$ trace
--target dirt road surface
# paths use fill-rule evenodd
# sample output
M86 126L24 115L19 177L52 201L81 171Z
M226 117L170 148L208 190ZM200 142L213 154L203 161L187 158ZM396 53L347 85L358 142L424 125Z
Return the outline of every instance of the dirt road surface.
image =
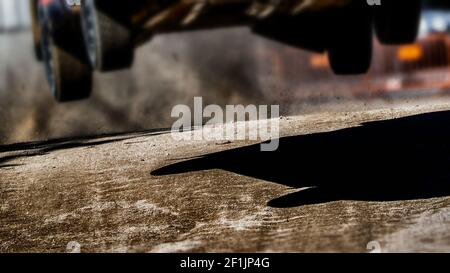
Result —
M367 245L379 245L382 252L450 251L450 188L449 177L450 103L429 102L413 106L409 104L369 111L314 114L282 118L280 146L276 152L262 153L257 142L175 141L166 129L128 134L0 146L0 252L63 252L76 241L84 252L325 252L367 252Z

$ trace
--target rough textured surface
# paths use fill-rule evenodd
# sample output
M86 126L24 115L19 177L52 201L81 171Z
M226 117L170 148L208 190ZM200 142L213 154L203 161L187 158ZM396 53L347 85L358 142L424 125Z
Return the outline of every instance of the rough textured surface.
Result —
M173 141L170 132L146 132L86 139L75 139L0 147L0 252L64 252L69 242L77 241L84 252L175 252L179 251L234 252L366 252L368 242L378 241L385 252L408 251L450 251L450 234L449 138L450 105L430 102L420 106L398 105L394 108L359 112L325 113L285 118L281 119L282 135L279 152L262 154L255 143L237 141L230 143L190 141Z

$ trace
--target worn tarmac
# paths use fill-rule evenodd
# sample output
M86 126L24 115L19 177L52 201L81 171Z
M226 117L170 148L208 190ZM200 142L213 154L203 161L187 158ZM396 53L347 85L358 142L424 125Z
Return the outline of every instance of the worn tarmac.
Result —
M400 104L393 107L363 111L313 114L280 118L280 148L274 152L261 152L257 141L176 141L168 130L155 130L124 134L0 146L0 252L64 252L76 242L82 252L368 252L368 245L384 252L450 252L450 124L450 103L431 101L420 105Z

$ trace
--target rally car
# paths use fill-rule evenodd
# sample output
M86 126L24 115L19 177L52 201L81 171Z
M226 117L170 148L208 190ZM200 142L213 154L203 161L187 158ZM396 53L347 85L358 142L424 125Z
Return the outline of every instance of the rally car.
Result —
M257 34L297 47L320 52L326 52L332 69L337 74L358 74L367 72L371 64L373 32L383 44L399 44L413 42L417 35L420 18L421 0L389 0L385 1L373 0L126 0L31 0L33 9L35 46L38 58L44 61L51 90L58 101L68 101L86 98L91 93L92 79L92 70L109 71L129 68L133 62L135 48L160 33L232 26L248 26Z

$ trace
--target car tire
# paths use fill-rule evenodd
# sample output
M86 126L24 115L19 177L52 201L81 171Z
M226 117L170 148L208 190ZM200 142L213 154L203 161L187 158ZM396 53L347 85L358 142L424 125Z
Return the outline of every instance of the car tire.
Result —
M52 37L45 27L43 27L42 38L42 54L44 62L47 79L52 93L55 99L59 102L67 102L85 99L90 96L92 89L93 75L84 47L80 29L79 35L73 31L68 31L66 37Z
M419 31L421 8L421 0L397 0L393 1L383 1L381 5L374 7L374 22L376 35L382 44L390 45L394 45L412 43L416 40Z
M124 69L131 67L134 59L134 48L132 30L120 19L115 17L112 12L100 7L97 0L85 0L82 2L81 17L84 39L92 67L100 71L112 71Z
M328 56L330 65L335 74L342 75L365 74L369 69L371 64L372 56L373 41L372 18L367 7L352 7L342 8L333 13L332 19L329 23L333 25L330 29L328 47Z

